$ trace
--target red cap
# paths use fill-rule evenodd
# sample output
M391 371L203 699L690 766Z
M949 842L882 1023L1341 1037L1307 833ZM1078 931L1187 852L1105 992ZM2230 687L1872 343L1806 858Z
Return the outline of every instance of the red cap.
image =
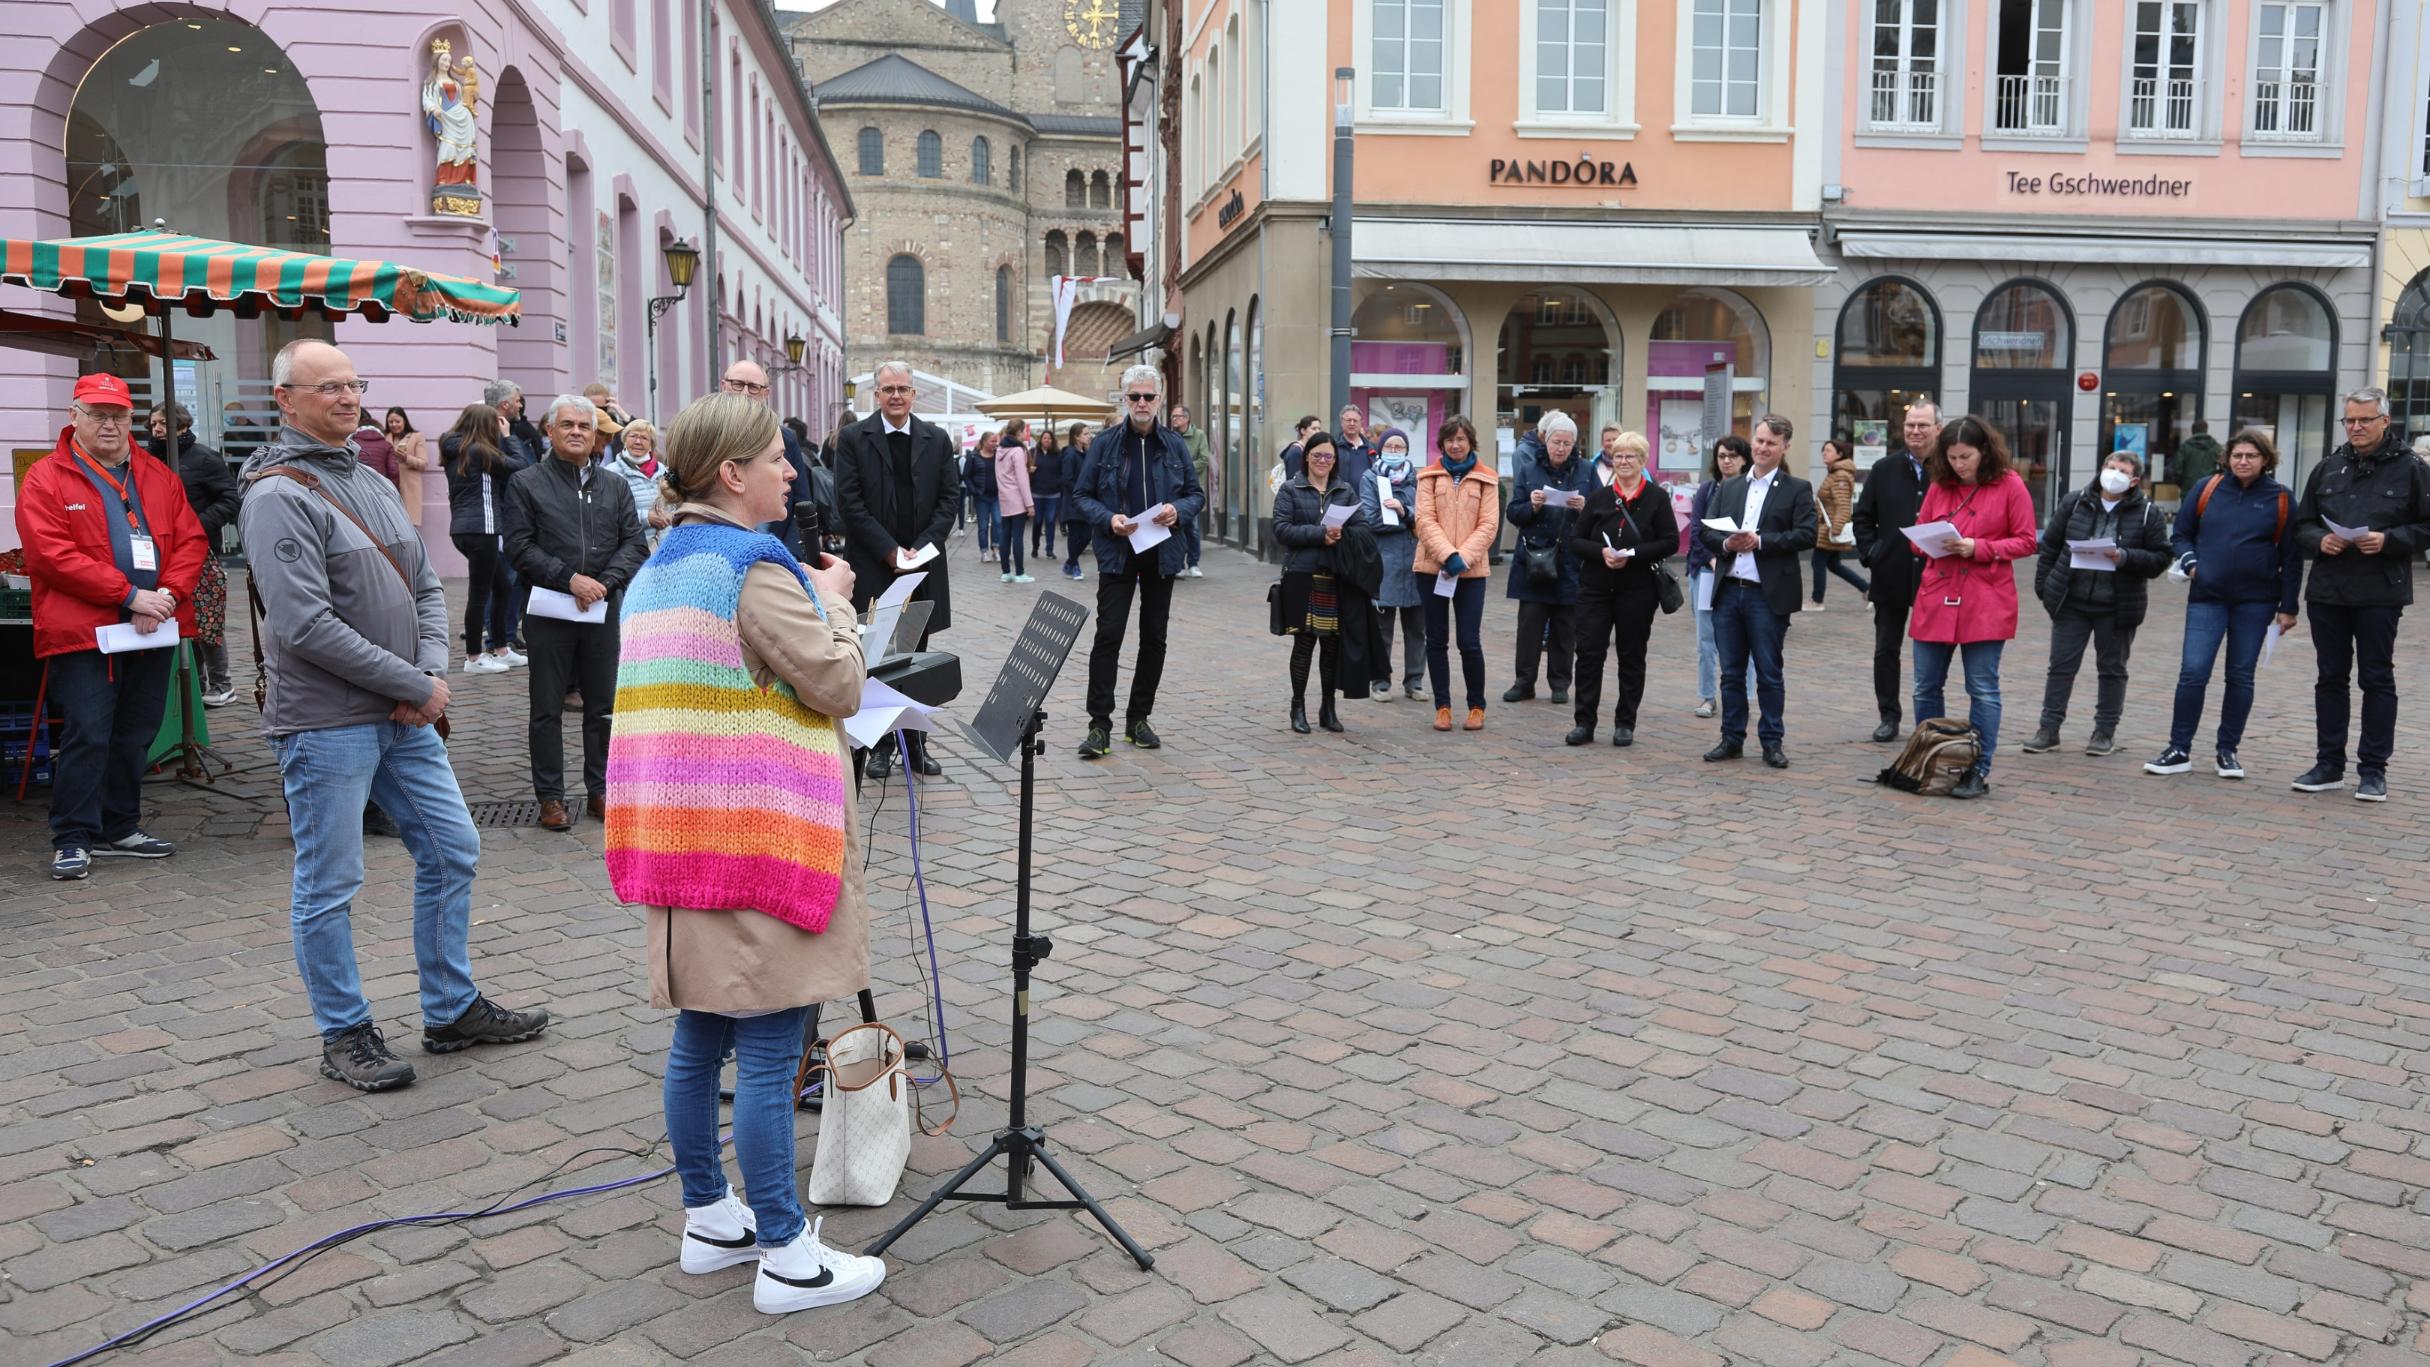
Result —
M133 405L131 393L126 383L113 374L87 374L78 380L73 391L73 400L89 404L110 405L132 409Z

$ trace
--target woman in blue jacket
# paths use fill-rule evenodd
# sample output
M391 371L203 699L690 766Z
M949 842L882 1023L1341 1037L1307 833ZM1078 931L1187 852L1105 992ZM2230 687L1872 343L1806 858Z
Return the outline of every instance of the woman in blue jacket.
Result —
M1566 413L1555 410L1544 415L1537 428L1546 448L1540 458L1520 460L1504 519L1517 530L1507 584L1507 597L1518 602L1515 683L1502 695L1505 703L1534 699L1539 655L1548 652L1543 665L1554 704L1567 704L1575 656L1574 621L1579 592L1579 564L1570 547L1572 526L1588 492L1599 486L1586 462L1576 458L1577 427ZM1552 554L1555 573L1547 582L1530 569L1530 550Z
M2184 490L2172 537L2177 571L2192 578L2169 746L2144 770L2163 775L2186 773L2213 666L2223 642L2228 654L2225 691L2216 739L2215 771L2223 780L2244 778L2236 752L2252 706L2257 660L2273 621L2282 632L2295 628L2302 573L2301 551L2291 532L2293 494L2271 476L2279 461L2271 439L2258 430L2245 429L2230 439L2222 471Z
M1372 687L1378 701L1391 702L1394 694L1389 672L1396 618L1403 638L1404 691L1411 700L1423 697L1426 649L1424 605L1414 573L1416 546L1414 519L1418 465L1406 433L1394 426L1381 433L1371 474L1357 489L1365 519L1374 532L1384 572L1375 598L1383 653L1373 664L1383 674Z
M1730 432L1717 439L1709 450L1707 478L1693 494L1686 554L1689 602L1694 612L1698 644L1699 703L1694 714L1701 718L1712 718L1717 712L1718 656L1712 621L1714 558L1698 534L1719 485L1743 475L1751 464L1751 450L1747 439ZM1752 660L1748 664L1748 689L1751 697L1754 689Z

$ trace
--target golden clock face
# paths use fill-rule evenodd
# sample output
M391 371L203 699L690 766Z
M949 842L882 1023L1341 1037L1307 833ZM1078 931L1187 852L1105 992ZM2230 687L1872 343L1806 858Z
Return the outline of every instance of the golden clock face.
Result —
M1110 49L1118 38L1116 27L1120 12L1112 0L1065 0L1064 11L1067 30L1082 47L1099 50Z

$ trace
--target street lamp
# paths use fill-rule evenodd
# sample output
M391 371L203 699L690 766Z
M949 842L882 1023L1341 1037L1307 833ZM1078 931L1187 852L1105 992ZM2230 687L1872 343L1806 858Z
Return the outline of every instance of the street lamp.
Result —
M801 366L806 353L807 339L796 334L787 336L784 340L784 347L790 366L797 368Z
M1354 68L1342 67L1335 70L1335 111L1333 141L1333 190L1331 212L1331 302L1329 411L1337 415L1350 400L1353 330L1353 248L1355 112Z
M656 419L657 360L654 342L655 330L662 315L684 299L695 277L702 256L698 248L680 238L668 242L661 248L667 274L675 288L675 293L652 298L646 306L645 347L648 358L648 402L650 415Z

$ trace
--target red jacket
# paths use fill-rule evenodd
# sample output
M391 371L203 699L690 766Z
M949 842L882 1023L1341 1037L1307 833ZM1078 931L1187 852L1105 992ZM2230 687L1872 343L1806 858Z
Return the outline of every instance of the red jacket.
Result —
M53 452L29 468L16 499L16 522L31 583L35 655L40 658L96 648L95 629L131 620L124 606L134 586L116 565L103 502L71 455L71 429L63 429ZM195 635L192 596L205 564L207 545L177 471L138 448L130 454L128 468L159 555L159 585L174 595L181 638Z
M1916 519L1918 525L1947 520L1975 543L1973 560L1926 558L1910 619L1910 636L1917 641L1957 644L2012 640L2018 631L2019 603L2015 573L2011 563L2037 554L2039 534L2028 489L2013 471L1991 485L1974 489L1948 482L1935 482L1926 492ZM1924 555L1909 542L1911 553Z

